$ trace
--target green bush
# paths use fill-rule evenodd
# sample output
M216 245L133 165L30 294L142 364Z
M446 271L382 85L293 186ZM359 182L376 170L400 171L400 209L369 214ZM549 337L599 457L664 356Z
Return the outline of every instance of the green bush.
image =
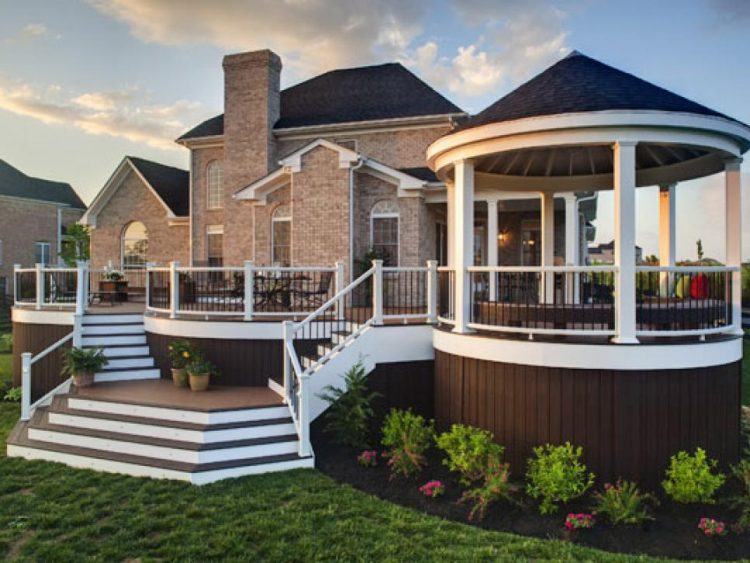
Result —
M723 485L725 478L723 474L711 472L717 465L717 461L708 459L705 451L698 447L693 455L682 450L670 458L670 465L666 472L666 479L661 483L665 491L674 501L681 503L712 503L715 492Z
M740 510L741 514L737 522L738 526L744 530L750 528L750 459L747 458L749 452L745 452L745 458L732 467L732 473L739 483L741 487L741 493L730 498L730 505L734 508Z
M3 400L9 402L20 402L22 397L22 387L11 387L3 394Z
M94 373L99 371L109 363L101 348L84 349L84 348L71 347L64 349L64 355L62 373L69 376L85 373Z
M487 464L483 470L483 481L480 486L467 490L461 497L460 502L468 502L473 504L468 516L469 520L481 520L485 517L487 509L493 504L500 501L514 501L515 488L509 481L510 473L509 464L501 462L499 456L492 454L488 460Z
M449 431L444 433L437 437L437 446L446 453L447 458L442 461L450 470L461 474L460 482L466 486L481 479L485 474L491 461L496 460L502 460L504 448L493 441L494 436L491 432L474 427L460 424L454 424Z
M361 362L357 362L344 375L344 385L341 389L330 385L325 387L319 397L324 400L330 405L326 414L326 423L325 430L333 435L335 442L354 448L364 448L368 447L369 424L374 414L371 403L379 394L368 390L366 383L366 376L364 367Z
M641 492L635 483L629 481L619 480L614 485L606 484L603 492L594 493L595 505L595 514L601 515L614 525L622 524L635 525L640 524L647 520L653 519L648 512L648 502L657 503L656 499L650 494Z
M528 460L526 492L534 499L541 499L539 510L543 514L554 512L558 509L556 503L569 501L582 495L593 485L594 479L593 473L588 473L585 465L581 463L582 448L573 446L568 441L564 445L556 446L548 444L534 448L534 457Z
M1 335L0 336L0 353L11 353L12 349L12 333L6 333Z
M432 420L428 422L421 416L415 414L408 410L392 409L384 421L382 432L382 443L387 449L388 464L391 471L391 477L398 475L408 477L418 474L425 465L425 458L424 454L431 444L434 438L434 424Z
M192 343L186 340L181 339L170 342L168 349L171 367L174 369L183 369L199 355L198 351Z

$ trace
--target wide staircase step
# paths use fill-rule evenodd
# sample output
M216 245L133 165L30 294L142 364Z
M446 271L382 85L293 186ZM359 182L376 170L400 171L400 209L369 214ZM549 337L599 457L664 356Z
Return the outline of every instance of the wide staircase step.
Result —
M176 408L172 409L145 404L139 405L132 402L96 401L74 390L70 393L57 396L49 406L38 408L29 422L17 424L8 441L8 456L61 462L73 466L146 477L177 479L202 484L230 477L302 467L314 467L313 457L300 457L298 437L287 406L282 404L213 411L202 409ZM170 410L167 419L158 415Z

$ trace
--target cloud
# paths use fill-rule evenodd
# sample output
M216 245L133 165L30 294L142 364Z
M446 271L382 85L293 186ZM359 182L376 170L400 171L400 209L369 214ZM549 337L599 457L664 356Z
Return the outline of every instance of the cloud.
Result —
M14 35L11 36L5 39L5 43L9 44L22 43L26 43L44 38L60 39L61 35L52 33L45 24L37 22L33 22L26 25Z
M123 138L136 143L141 143L164 150L178 150L177 145L172 141L191 126L207 116L205 109L198 103L181 100L166 105L152 104L138 89L104 92L89 92L67 96L61 87L55 85L35 90L31 85L0 80L0 108L19 115L30 117L44 123L62 125L76 128L90 134Z
M430 5L422 2L405 2L401 0L350 0L346 2L327 2L323 0L230 0L207 2L200 0L181 0L154 2L150 0L88 0L97 10L128 25L132 34L144 41L174 46L208 44L229 51L270 48L282 55L286 67L299 79L330 69L393 60L401 61L441 89L466 97L480 96L506 82L514 84L566 52L565 12L544 0L458 0L432 8L445 10L457 27L457 36L478 37L443 53L434 40L425 35L424 28Z
M39 37L47 34L48 32L47 28L44 24L40 23L30 23L23 28L21 32L21 36L29 38L34 37Z

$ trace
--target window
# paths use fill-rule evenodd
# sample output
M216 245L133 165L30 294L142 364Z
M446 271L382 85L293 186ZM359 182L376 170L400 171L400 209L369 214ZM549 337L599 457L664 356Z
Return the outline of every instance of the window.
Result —
M527 266L537 266L541 264L541 239L540 226L538 221L533 221L523 220L521 227L522 253L522 265Z
M385 266L397 266L399 257L399 216L397 204L390 200L381 200L374 205L371 211L370 245L376 255L382 257Z
M207 167L207 208L212 209L221 208L223 204L222 170L220 161L211 161Z
M148 243L148 232L144 224L138 221L133 221L126 226L123 232L121 252L122 252L122 265L123 269L140 269L146 266Z
M272 219L271 243L272 247L272 263L276 265L287 266L291 265L291 210L289 205L280 205L274 212Z
M35 242L35 264L39 264L48 265L50 262L50 242Z
M436 248L435 255L440 266L447 266L448 250L448 240L447 225L443 222L438 222L436 225Z
M209 267L219 267L223 266L223 225L209 225L207 228L207 262Z

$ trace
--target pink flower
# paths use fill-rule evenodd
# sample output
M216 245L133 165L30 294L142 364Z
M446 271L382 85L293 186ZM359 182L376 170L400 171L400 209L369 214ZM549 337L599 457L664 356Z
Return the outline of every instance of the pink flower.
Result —
M725 522L714 520L716 519L703 517L699 521L698 527L707 537L724 536L727 532Z
M366 467L373 467L377 466L377 461L378 455L377 451L373 450L366 450L357 456L357 461L361 466Z
M432 480L419 487L419 491L424 495L431 498L436 498L440 496L444 493L445 488L441 481L437 480Z

